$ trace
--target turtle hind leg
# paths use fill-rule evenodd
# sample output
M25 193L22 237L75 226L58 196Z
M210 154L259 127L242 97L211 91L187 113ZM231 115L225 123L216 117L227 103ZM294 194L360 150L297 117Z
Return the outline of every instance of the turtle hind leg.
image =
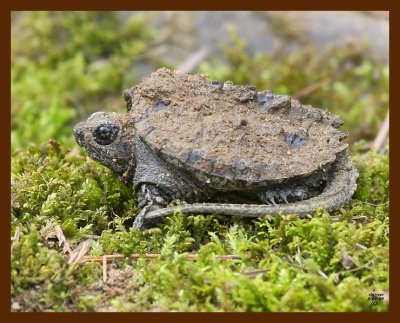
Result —
M263 203L268 204L276 205L281 204L287 204L300 201L305 200L311 197L309 191L307 187L302 185L297 186L286 186L271 188L264 188L257 193L258 197Z
M145 219L146 214L161 208L165 208L168 203L168 199L166 195L154 185L145 183L140 186L140 188L137 193L139 202L137 207L142 208L136 217L132 226L134 228L141 230L143 230L154 224L148 222Z

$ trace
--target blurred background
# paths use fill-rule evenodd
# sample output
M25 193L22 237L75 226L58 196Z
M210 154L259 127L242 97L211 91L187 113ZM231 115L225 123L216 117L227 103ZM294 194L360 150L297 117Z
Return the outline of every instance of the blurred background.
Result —
M257 86L259 90L269 89L278 94L287 94L305 103L339 114L345 122L343 129L351 132L348 141L353 149L381 149L388 142L388 114L389 70L388 66L389 12L217 12L12 12L11 75L12 90L11 113L11 129L12 151L24 149L31 143L39 144L53 138L67 147L75 145L72 133L73 126L97 110L124 112L123 90L140 82L143 77L162 66L192 73L207 73L213 79Z

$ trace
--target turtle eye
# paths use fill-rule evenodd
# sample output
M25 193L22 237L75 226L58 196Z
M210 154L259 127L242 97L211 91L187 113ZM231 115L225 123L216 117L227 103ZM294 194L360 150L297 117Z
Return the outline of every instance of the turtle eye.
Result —
M98 144L103 145L107 145L114 141L117 135L119 130L117 126L109 124L101 124L95 129L94 134L94 139Z

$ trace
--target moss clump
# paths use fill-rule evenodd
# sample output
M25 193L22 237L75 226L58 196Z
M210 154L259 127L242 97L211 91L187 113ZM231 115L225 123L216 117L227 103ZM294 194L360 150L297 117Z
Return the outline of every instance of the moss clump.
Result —
M97 234L108 228L110 219L116 216L123 218L131 218L136 210L136 200L130 188L111 175L111 172L80 155L78 150L68 150L61 148L54 140L40 146L30 146L26 152L18 152L13 155L12 174L12 199L13 227L20 226L27 229L33 223L42 226L50 220L55 224L60 224L68 239L79 239L85 234Z
M12 250L11 277L12 281L11 291L14 298L13 301L18 303L21 306L28 309L41 311L50 309L54 311L65 310L70 303L69 296L69 280L70 272L67 267L63 255L55 250L49 250L44 244L42 238L37 230L36 225L33 224L27 228L26 233L22 233L18 242L13 243Z
M389 154L379 155L377 153L371 152L366 160L363 161L360 157L356 157L356 162L360 170L360 175L358 181L358 189L355 196L359 200L375 204L385 204L389 199Z
M12 222L13 232L18 225L23 234L19 242L14 244L12 254L12 293L15 300L25 304L34 291L39 301L27 309L43 308L46 301L50 310L88 310L110 309L128 311L164 310L193 311L386 311L384 303L371 306L367 295L374 290L388 290L388 200L387 187L388 157L370 153L362 159L357 158L356 164L360 171L360 184L352 202L343 209L329 214L321 209L304 221L296 216L268 217L256 220L227 219L222 216L184 215L179 212L163 221L156 227L144 232L129 228L137 211L134 193L106 169L84 158L78 151L64 149L53 141L41 146L32 146L25 152L16 153L13 157L12 177L13 181ZM74 246L85 239L84 234L97 234L101 236L91 248L91 255L145 253L161 253L161 258L150 261L140 260L133 264L135 274L116 293L111 283L101 284L101 271L98 264L75 268L66 264L60 248L49 249L36 229L44 226L50 220L60 225ZM266 269L266 274L251 278L241 273L249 269ZM219 254L237 254L241 259L225 261L214 258ZM198 252L198 262L189 262L184 255L188 252ZM351 218L358 215L366 216L366 223L353 223ZM125 267L132 262L127 259L119 270L123 273Z
M143 16L137 15L122 25L116 12L42 12L28 12L18 16L19 24L13 24L12 51L11 78L12 94L12 148L24 147L30 142L42 142L54 137L63 143L71 143L71 128L74 120L81 119L97 106L112 108L115 101L120 101L123 89L131 86L134 81L139 81L129 72L137 61L137 57L149 48L154 37L153 30L146 24Z

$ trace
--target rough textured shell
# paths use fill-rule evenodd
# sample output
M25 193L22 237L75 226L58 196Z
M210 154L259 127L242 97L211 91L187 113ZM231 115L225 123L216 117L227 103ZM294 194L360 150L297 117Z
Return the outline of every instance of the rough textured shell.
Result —
M156 71L144 79L142 83L133 89L132 107L129 112L139 135L151 148L173 164L203 175L235 181L254 182L272 182L311 174L325 165L332 163L336 158L337 153L346 149L347 145L340 141L347 135L336 129L342 125L341 119L322 110L303 105L287 96L276 96L269 92L256 92L255 88L250 86L236 86L228 82L224 83L210 81L205 75L192 75L170 71L164 68Z

